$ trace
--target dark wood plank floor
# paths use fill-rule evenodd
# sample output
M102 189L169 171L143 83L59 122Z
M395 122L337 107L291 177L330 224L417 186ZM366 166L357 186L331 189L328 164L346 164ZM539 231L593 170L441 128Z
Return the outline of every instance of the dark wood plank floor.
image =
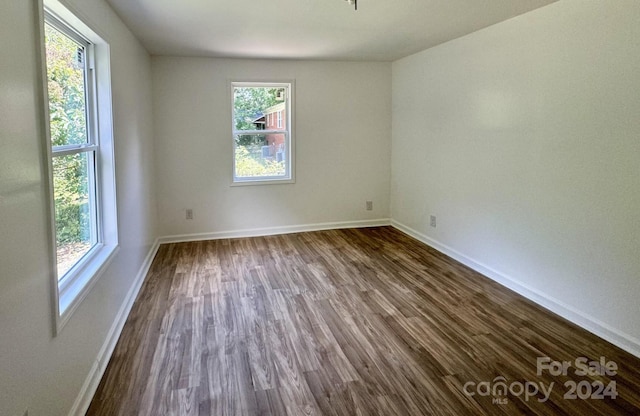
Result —
M640 415L640 360L541 308L462 265L390 227L385 227L162 245L159 250L87 415L277 415L500 415L509 414L570 415ZM536 375L536 358L546 356L559 361L572 361L583 356L596 361L602 356L618 365L617 375L578 376L571 367L566 376ZM617 399L564 399L570 381L583 382L582 393L615 380ZM555 383L547 402L541 392L531 398L519 393L518 382ZM478 394L503 379L515 391L505 396Z

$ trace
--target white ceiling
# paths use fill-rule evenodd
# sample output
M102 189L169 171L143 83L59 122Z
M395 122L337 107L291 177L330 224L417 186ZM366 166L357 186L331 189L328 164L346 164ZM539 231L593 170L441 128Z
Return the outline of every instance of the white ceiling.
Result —
M151 54L162 55L333 60L392 61L543 6L557 0L359 0L357 12L343 0L107 0Z

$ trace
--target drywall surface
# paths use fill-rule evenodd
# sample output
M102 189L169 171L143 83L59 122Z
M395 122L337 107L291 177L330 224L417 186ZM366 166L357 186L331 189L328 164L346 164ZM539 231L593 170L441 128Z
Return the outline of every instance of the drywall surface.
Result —
M67 415L77 398L120 307L157 235L154 192L150 65L150 57L103 0L66 0L65 4L110 43L119 223L120 250L108 268L59 334L54 338L49 261L51 250L49 246L46 189L46 161L42 155L43 137L42 93L40 86L38 6L36 1L7 1L0 3L0 47L2 58L0 66L0 402L0 415L23 415L26 408L33 415Z
M511 281L592 325L601 327L638 349L640 336L640 306L640 138L640 3L632 0L611 2L564 0L393 63L392 180L392 219L441 246ZM437 227L429 227L429 215L437 216Z
M165 236L291 226L388 218L389 214L390 144L391 130L391 63L312 62L170 57L152 57L154 128L157 138L156 161L159 216L161 220L161 235ZM232 186L231 81L260 81L295 80L294 125L295 157L295 184ZM193 208L194 220L185 220L185 210ZM374 211L365 211L365 200L373 200Z

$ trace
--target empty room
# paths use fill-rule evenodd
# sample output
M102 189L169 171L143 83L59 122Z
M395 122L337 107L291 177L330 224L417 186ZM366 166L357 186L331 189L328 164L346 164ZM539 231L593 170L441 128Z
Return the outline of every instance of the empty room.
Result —
M0 416L505 415L640 415L640 3L636 0L236 0L11 0L0 4Z

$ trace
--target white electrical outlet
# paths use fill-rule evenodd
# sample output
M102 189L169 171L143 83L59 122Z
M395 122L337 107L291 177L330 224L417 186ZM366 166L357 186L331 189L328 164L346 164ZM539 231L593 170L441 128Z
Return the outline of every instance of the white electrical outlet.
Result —
M373 201L366 201L366 210L368 211L372 211L373 209Z
M430 226L434 228L435 228L437 223L436 222L436 216L432 215L430 217Z
M186 219L189 220L193 220L193 210L191 209L186 209Z

